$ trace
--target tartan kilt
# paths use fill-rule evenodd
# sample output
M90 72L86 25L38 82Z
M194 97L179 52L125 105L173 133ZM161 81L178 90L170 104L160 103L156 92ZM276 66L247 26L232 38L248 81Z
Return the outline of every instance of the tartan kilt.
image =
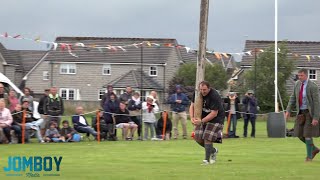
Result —
M309 138L314 137L318 137L320 136L320 132L319 123L315 126L312 125L312 118L309 112L305 114L306 120L304 124L305 125L300 125L297 118L296 117L294 128L294 137L307 137Z
M223 124L217 123L211 123L209 122L205 124L196 125L195 128L194 133L194 138L200 140L200 139L205 140L212 141L210 142L217 143L222 143L222 139L223 135L222 130L223 132Z

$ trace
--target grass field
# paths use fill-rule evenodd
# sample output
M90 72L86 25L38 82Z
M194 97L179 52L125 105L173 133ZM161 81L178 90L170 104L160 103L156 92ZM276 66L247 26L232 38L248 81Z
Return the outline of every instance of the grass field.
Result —
M319 175L320 165L320 155L311 163L304 163L305 153L305 146L298 139L294 138L273 139L267 137L266 126L266 122L261 121L257 123L257 133L256 138L225 139L223 143L218 145L219 151L216 164L207 166L200 165L204 157L204 150L191 139L185 140L157 141L120 141L114 142L104 141L99 144L96 142L86 142L67 144L41 144L35 143L23 145L0 145L0 166L1 168L0 179L23 179L27 177L7 177L2 167L7 166L7 160L8 156L63 156L60 173L60 177L41 177L41 179L114 179L125 180L164 179L184 180L235 179L255 180L260 179L320 179L315 176ZM238 135L242 135L243 120L238 123ZM320 141L317 138L314 142L320 145ZM292 127L293 123L289 123L287 127Z

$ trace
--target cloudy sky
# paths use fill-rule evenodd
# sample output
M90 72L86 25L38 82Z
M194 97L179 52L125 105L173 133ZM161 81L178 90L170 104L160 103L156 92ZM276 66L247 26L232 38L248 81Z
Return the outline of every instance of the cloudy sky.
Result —
M40 36L42 40L54 40L56 36L89 36L112 37L142 37L165 38L176 38L179 43L196 49L198 44L199 28L200 0L78 0L0 0L0 33L8 32L9 35L19 34L33 38ZM210 0L208 40L208 48L216 51L231 52L241 52L246 39L257 40L274 40L274 0ZM278 33L279 39L314 41L320 41L319 25L318 21L320 1L312 0L279 0L279 29ZM0 42L10 49L46 49L46 45L20 40L0 39Z

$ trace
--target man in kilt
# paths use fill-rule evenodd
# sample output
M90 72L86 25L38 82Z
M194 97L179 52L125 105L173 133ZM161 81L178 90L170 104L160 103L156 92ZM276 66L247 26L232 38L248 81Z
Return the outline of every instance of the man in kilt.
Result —
M201 119L194 117L194 107L195 109L194 102L195 99L193 95L191 106L189 111L192 123L195 125L194 136L195 141L205 149L205 158L203 161L203 165L206 165L215 163L217 152L218 154L218 149L213 147L213 143L222 143L222 134L224 118L225 113L223 107L222 100L219 94L215 89L211 88L209 82L204 81L199 84L200 93L203 99L203 105Z
M312 137L319 137L319 122L318 124L320 111L319 91L319 87L312 81L308 79L308 69L300 69L298 72L299 81L296 81L293 93L290 98L287 108L286 116L287 120L290 116L290 112L295 106L297 111L297 117L295 121L294 130L294 136L299 138L306 146L307 156L305 160L306 162L310 162L315 157L318 152L319 154L319 149L314 145Z

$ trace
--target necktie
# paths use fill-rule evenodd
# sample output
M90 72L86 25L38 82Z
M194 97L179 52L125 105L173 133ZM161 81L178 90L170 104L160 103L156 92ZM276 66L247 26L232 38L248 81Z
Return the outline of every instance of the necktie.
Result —
M304 83L302 83L299 94L299 107L303 106L302 105L303 93Z

